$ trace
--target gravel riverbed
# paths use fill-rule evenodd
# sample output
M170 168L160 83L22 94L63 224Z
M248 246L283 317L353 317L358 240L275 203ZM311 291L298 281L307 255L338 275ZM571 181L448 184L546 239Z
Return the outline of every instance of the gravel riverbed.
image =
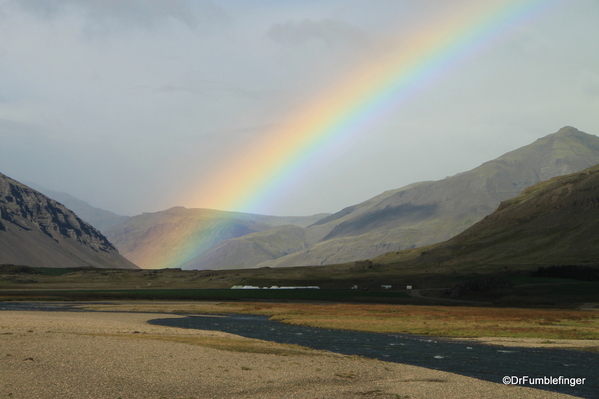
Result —
M280 354L238 352L202 346L204 341L252 340L220 332L191 330L151 325L146 321L160 317L182 317L174 315L138 313L2 311L0 317L0 398L71 398L76 399L125 398L312 398L518 398L567 398L571 396L518 386L493 383L450 373L412 366L306 349L295 349L288 354L282 345ZM276 352L278 344L262 341L248 348L268 348Z

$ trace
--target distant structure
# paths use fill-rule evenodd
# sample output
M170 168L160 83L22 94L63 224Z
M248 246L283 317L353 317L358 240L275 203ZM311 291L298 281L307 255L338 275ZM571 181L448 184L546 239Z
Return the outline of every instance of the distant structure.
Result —
M381 285L381 288L384 289L391 289L392 287L392 285Z
M268 287L263 287L262 289L320 289L320 287L318 286L280 286L282 287L276 286L271 286L270 288ZM240 285L236 285L231 287L231 289L260 289L262 288L255 286L248 285L242 286Z

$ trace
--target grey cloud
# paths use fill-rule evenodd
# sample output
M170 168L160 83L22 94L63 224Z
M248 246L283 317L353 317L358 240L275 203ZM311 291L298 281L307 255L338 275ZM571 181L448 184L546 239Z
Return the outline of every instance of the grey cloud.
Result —
M162 86L153 91L155 93L186 93L204 96L208 98L216 98L220 95L234 95L260 101L272 98L274 95L281 94L282 90L271 90L263 88L257 89L249 88L245 86L224 82L220 82L197 78L196 73L188 72L187 77L182 84L171 84Z
M70 10L75 10L82 13L91 23L102 25L116 23L126 26L150 29L169 20L175 20L193 29L212 23L221 23L228 20L227 13L220 7L209 1L202 1L191 3L181 0L34 0L13 0L11 4L39 17L46 18L53 18Z
M308 18L299 22L291 21L275 24L269 29L268 36L274 41L284 45L301 45L314 40L321 41L329 47L348 46L368 47L370 43L368 37L364 32L358 28L349 24L340 21L330 20L313 21Z
M165 85L153 91L156 93L168 93L181 92L195 94L200 94L200 92L199 91L192 88L187 87L170 85Z
M580 85L582 89L583 93L592 98L599 98L599 74L594 74L589 71L585 72L580 80L581 81Z
M69 140L63 140L52 137L52 132L43 127L28 123L17 122L0 118L0 148L1 172L19 181L27 181L46 185L60 191L65 191L92 203L97 201L118 212L126 214L130 212L128 200L132 186L131 182L136 182L140 187L151 184L152 179L140 178L141 169L147 169L146 165L141 166L134 160L108 147L100 147L88 144L82 145ZM122 194L116 197L108 191L100 188L110 186ZM98 170L102 170L102 177L96 174ZM153 174L157 174L157 170L152 170Z
M400 52L399 46L415 26L425 25L430 16L450 7L439 1L353 0L298 1L198 0L0 0L0 47L0 114L0 171L16 179L36 182L53 190L64 191L115 212L133 214L175 206L204 206L199 198L182 203L190 187L201 187L219 167L285 126L362 65L389 51ZM293 190L252 210L263 213L300 214L333 211L414 181L436 179L468 169L568 124L598 135L597 103L599 96L597 39L599 35L597 0L580 0L560 9L559 13L528 22L480 53L469 55L462 65L433 78L429 86L410 98L403 98L361 130L337 136L298 171Z
M6 9L8 5L8 7L16 8L20 8L24 10L40 17L50 18L56 16L60 12L64 5L65 1L63 0L13 0L8 3L5 3L2 8Z

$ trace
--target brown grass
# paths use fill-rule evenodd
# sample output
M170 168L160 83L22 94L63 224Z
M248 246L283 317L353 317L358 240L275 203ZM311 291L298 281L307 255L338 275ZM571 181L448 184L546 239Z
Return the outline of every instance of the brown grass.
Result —
M84 334L87 335L117 337L129 339L143 339L164 341L181 343L234 352L261 354L270 354L282 356L300 355L309 356L313 356L324 355L324 353L297 345L287 344L281 344L254 339L237 338L227 337L202 337L188 336L166 335L159 335L139 333L123 333L115 334L96 333L92 334Z
M524 337L554 339L599 339L599 315L586 311L542 309L504 308L392 305L333 304L329 305L300 304L242 303L235 303L235 312L270 315L272 319L290 324L329 328L388 333L406 333L424 335L454 337ZM228 304L222 304L222 308L227 308Z
M188 314L217 313L243 313L268 315L274 320L289 324L328 328L371 332L400 333L459 338L496 337L599 340L599 312L574 310L510 308L399 305L381 304L331 304L295 303L232 302L228 303L206 302L189 302L185 304L174 302L161 302L151 303L128 302L120 304L84 306L88 308L103 311L149 311L165 313L184 313Z

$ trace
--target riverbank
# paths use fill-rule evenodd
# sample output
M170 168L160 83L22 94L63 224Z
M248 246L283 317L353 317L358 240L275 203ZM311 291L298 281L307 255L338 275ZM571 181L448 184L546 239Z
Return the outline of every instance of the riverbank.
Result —
M461 307L364 304L283 303L279 302L188 302L166 301L114 301L109 303L80 305L85 309L107 311L173 313L184 314L207 314L244 313L270 316L275 320L289 324L369 332L398 333L433 336L499 346L553 348L599 352L599 313L593 311L549 309L499 308L465 306Z
M116 312L64 312L0 311L0 384L3 396L14 398L182 398L362 398L366 397L389 398L567 398L571 396L521 387L483 381L455 374L411 366L311 350L299 347L248 339L220 332L190 330L150 325L146 321L156 318L156 314ZM180 317L175 314L161 317Z

